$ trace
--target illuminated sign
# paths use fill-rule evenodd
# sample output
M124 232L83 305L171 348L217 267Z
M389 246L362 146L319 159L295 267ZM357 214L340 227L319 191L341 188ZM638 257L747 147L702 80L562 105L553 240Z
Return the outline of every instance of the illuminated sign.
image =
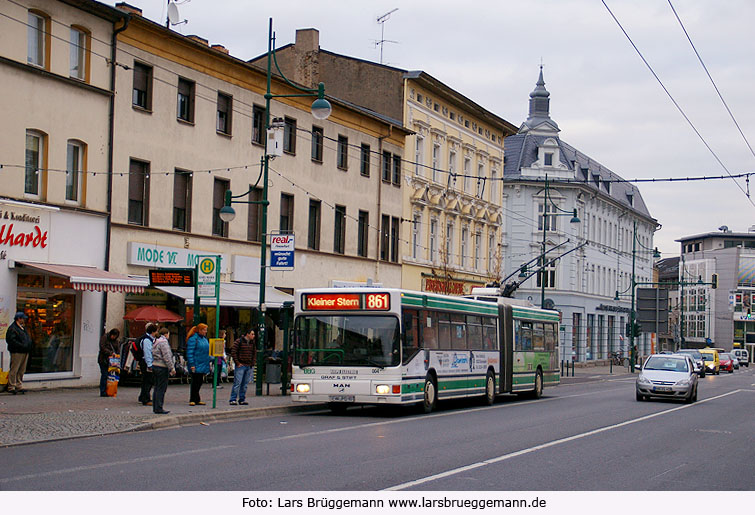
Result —
M385 311L390 310L390 293L338 293L336 294L307 294L303 295L302 303L304 310L352 310Z
M181 286L194 287L194 269L157 269L155 270L149 270L150 286Z

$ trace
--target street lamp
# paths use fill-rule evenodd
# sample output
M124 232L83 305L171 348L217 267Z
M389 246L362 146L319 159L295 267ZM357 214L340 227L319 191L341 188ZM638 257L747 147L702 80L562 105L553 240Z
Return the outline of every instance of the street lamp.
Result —
M541 309L544 309L545 303L545 271L546 239L547 233L548 217L565 216L572 216L570 224L581 223L577 215L577 208L573 209L573 211L565 210L556 205L548 196L549 186L548 177L546 173L545 180L543 211L543 234L541 260L540 274L541 286ZM549 200L553 208L563 213L557 213L547 214Z
M258 204L262 206L260 271L259 292L259 324L257 357L256 396L262 395L262 371L261 367L264 354L266 336L265 317L266 248L267 228L268 182L269 162L271 155L268 151L268 138L265 138L265 153L261 160L263 171L262 201L247 201L233 200L250 194L252 189L241 195L233 196L229 189L225 194L225 205L220 211L219 215L222 221L229 222L235 218L235 210L231 207L232 203ZM270 102L271 98L294 97L317 97L311 108L311 112L314 118L321 120L328 118L332 110L330 102L325 98L324 83L319 83L317 88L305 88L293 83L286 78L280 69L275 58L275 37L272 19L270 17L267 59L265 104L265 127L266 131L272 128L270 121ZM290 86L302 92L297 94L271 94L272 70L273 61L281 78Z

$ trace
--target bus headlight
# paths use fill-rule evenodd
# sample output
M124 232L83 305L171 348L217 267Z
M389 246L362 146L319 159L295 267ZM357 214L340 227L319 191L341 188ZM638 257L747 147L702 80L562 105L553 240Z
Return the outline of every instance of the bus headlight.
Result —
M389 394L391 393L391 389L390 385L380 384L376 386L376 393L380 395L384 395Z
M301 383L296 385L296 392L299 393L309 393L310 391L310 385L305 383Z

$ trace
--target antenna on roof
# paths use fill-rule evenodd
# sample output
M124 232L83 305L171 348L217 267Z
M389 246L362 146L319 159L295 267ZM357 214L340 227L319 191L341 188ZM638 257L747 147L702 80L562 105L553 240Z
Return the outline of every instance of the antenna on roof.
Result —
M188 23L188 20L186 19L181 20L177 6L180 3L168 0L167 7L167 12L166 27L171 28L169 27ZM186 0L180 4L188 3L191 0Z
M393 43L398 43L397 41L389 40L384 39L384 29L385 23L390 17L390 15L398 10L398 8L395 8L378 17L376 21L381 24L381 40L377 41L375 44L380 47L380 64L383 64L383 48L384 44L388 42Z

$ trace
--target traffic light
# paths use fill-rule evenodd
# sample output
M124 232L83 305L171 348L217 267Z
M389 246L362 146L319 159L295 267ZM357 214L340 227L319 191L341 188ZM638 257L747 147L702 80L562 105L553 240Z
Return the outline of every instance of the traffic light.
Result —
M715 273L711 275L711 288L713 289L717 289L718 285L718 274Z

